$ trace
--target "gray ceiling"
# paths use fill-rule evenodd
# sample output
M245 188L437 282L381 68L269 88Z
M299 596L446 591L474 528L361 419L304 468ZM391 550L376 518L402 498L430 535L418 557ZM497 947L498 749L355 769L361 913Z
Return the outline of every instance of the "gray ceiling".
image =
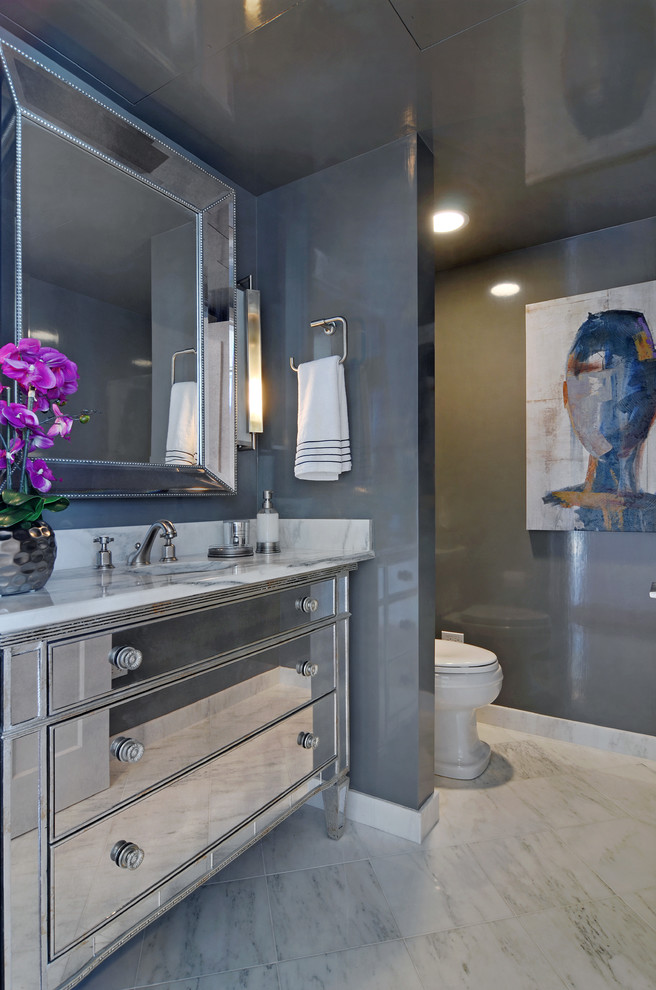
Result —
M435 153L436 204L462 204L472 218L466 230L437 241L437 265L442 268L509 250L656 214L656 0L300 0L1 0L0 24L64 65L250 191L257 195L417 130Z

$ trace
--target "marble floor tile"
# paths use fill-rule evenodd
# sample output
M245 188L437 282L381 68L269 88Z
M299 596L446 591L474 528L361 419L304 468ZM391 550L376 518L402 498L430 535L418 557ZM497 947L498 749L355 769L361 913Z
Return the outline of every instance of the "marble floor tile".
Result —
M535 912L574 901L582 901L610 896L612 892L551 829L518 837L513 836L470 845L471 850L496 889L516 914Z
M158 983L152 990L279 990L279 984L276 964L263 966L240 970L236 970L200 977L193 977L180 981L169 982L164 984Z
M628 904L630 908L652 927L656 930L656 885L644 890L623 894L622 899Z
M626 779L635 780L642 783L650 785L656 784L656 761L641 761L643 762L631 763L623 766L611 765L599 768L604 772L619 776Z
M218 883L264 875L264 863L262 849L262 843L259 842L252 846L208 880L206 884Z
M453 846L383 859L375 859L371 862L403 936L408 936L452 929L460 926L501 919L512 915L512 911L488 879L468 846Z
M365 860L308 870L301 870L271 875L267 879L278 959L282 960L354 947L396 938L400 934L394 918L370 863Z
M143 935L139 935L132 939L96 968L80 985L80 990L131 990L136 984L136 975L142 947Z
M561 762L550 757L536 741L529 739L495 744L493 752L505 760L512 769L514 778L528 779L538 777L549 776L563 772L563 766Z
M656 827L626 817L585 826L571 827L558 830L557 834L612 890L619 894L641 890L656 884Z
M624 813L645 822L656 825L656 777L646 766L637 764L630 767L621 774L612 772L590 771L586 774L586 779L593 787L620 807Z
M563 770L607 770L613 768L621 769L640 762L639 757L541 736L531 737L547 756L556 762L562 764Z
M523 916L519 921L536 942L570 990L653 990L656 967L656 943L653 930L618 897L608 898Z
M509 786L518 797L541 817L544 825L554 828L561 828L573 825L587 824L622 817L624 813L621 808L590 785L582 773L570 773L513 782Z
M344 833L339 840L330 839L326 832L325 817L322 810L305 804L262 839L262 846L266 873L271 874L367 859L368 855L367 848L359 838L357 825L348 821Z
M415 842L384 831L358 823L357 828L358 836L365 846L369 858L399 855L415 852L421 847ZM353 823L347 821L347 828L351 827Z
M279 963L280 990L344 990L350 988L361 990L423 990L416 972L402 939L348 950Z
M184 979L229 970L275 962L275 951L265 877L258 877L239 881L205 885L193 893L146 930L137 973L138 986Z
M509 783L499 787L484 790L476 789L440 789L440 820L425 839L422 846L428 848L461 844L544 829L545 823L541 814L527 804L512 788L513 784Z
M417 970L424 990L482 990L563 990L563 983L517 919L510 919L407 939L406 945Z

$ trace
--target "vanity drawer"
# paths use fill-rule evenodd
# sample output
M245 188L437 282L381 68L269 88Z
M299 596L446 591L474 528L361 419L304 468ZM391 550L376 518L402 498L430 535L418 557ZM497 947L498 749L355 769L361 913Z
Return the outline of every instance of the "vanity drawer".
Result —
M335 722L335 696L334 692L132 805L50 847L49 882L50 923L49 942L51 959L169 878L304 779L332 761L336 755ZM115 862L122 842L133 844L144 853L138 868L122 867ZM303 746L307 732L319 737L316 748Z
M67 719L49 729L49 763L54 782L54 820L51 824L51 834L58 837L107 813L117 805L131 800L165 780L202 761L334 689L336 665L336 632L333 624L273 648L219 666L134 699L77 718ZM71 791L71 782L96 780L95 788ZM71 773L71 755L76 759L76 773Z
M241 601L131 627L94 637L87 637L51 644L49 653L50 712L56 712L71 706L148 680L261 642L268 638L298 629L315 621L335 616L336 588L334 578Z

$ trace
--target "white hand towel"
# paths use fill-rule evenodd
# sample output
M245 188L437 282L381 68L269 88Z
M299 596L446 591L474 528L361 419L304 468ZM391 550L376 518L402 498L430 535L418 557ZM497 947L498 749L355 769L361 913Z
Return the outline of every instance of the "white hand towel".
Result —
M341 473L351 469L351 456L344 373L344 369L337 356L300 364L298 370L298 424L297 445L294 474L299 479L319 481L336 481Z
M193 381L174 383L171 388L168 428L166 445L165 464L182 464L193 465L197 463L197 384Z

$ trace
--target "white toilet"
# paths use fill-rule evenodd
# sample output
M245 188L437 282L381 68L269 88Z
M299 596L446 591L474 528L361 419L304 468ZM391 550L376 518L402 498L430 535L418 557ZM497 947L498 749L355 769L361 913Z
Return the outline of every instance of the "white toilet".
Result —
M447 777L461 779L474 779L484 772L492 755L489 746L478 738L475 710L496 700L501 688L503 675L495 653L466 643L435 639L435 773Z

